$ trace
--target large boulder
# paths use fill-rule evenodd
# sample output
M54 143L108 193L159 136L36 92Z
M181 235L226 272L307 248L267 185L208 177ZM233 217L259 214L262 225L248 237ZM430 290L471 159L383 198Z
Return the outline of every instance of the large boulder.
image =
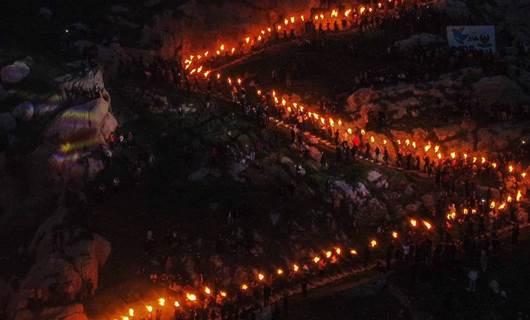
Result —
M490 105L498 103L503 104L524 104L530 102L529 96L525 94L519 85L506 76L495 76L480 79L479 81L473 84L473 96L477 99L484 105Z
M110 104L102 98L98 98L85 104L73 107L60 114L45 132L45 135L49 137L56 137L63 142L77 142L81 141L89 143L88 146L104 143L109 136L118 126L118 122L109 111Z
M379 98L379 94L374 90L370 88L362 88L357 90L347 98L347 111L352 112L358 112L362 106L375 101Z
M429 45L438 43L443 42L441 38L433 34L426 33L417 34L413 35L406 39L395 42L396 47L403 51L409 51L413 50L417 47L429 46Z
M74 87L77 88L81 88L85 90L101 89L105 88L103 73L99 70L91 70L82 76L69 74L56 78L55 80L59 85L59 87L65 90L68 90Z
M35 112L35 109L32 103L27 101L16 106L14 110L12 112L13 117L19 120L24 121L29 121L32 119Z
M30 72L30 67L26 62L22 61L17 61L12 64L5 66L0 70L1 79L3 83L10 84L18 83L28 76Z

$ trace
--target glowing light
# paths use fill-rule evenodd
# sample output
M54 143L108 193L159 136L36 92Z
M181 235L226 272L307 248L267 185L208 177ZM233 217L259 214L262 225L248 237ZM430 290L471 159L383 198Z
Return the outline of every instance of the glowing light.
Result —
M227 293L224 291L220 291L220 295L223 297L227 297Z
M134 309L133 308L129 308L128 313L130 317L134 317Z
M294 272L298 272L299 270L299 266L297 264L293 264L293 270Z
M151 305L147 305L146 308L149 313L151 313L153 311L153 307Z
M350 128L347 129L348 134L352 135L352 129Z
M197 300L197 296L195 294L191 293L186 293L186 297L189 301L193 302Z
M430 230L432 227L431 223L427 222L428 221L423 221L423 223L427 230Z
M180 306L180 305L179 301L174 301L174 306L175 308L179 308Z
M355 249L351 249L350 252L351 255L357 255L358 254L356 250Z
M370 137L370 142L373 143L375 143L375 137L373 136Z
M258 279L259 281L263 281L265 277L262 273L259 273L258 275Z
M410 224L414 227L418 226L417 225L417 220L413 219L410 219Z
M398 237L398 233L394 231L392 233L392 237L395 239L399 238Z
M250 37L246 37L245 40L245 41L248 45L250 41Z
M163 298L159 298L158 300L158 304L163 307L165 304L165 299Z
M313 258L313 262L316 264L320 261L320 257L317 256Z
M455 159L456 157L456 152L451 152L450 156L451 156L452 159Z
M376 240L371 240L370 242L370 246L373 248L377 246L377 244L378 244Z
M519 202L521 200L522 196L522 194L520 190L518 190L516 197L516 201Z
M337 255L341 255L342 251L341 248L335 248L335 252Z
M277 269L277 274L279 275L283 275L284 271L280 268L281 269Z
M509 173L512 173L514 170L514 168L511 164L508 168Z
M242 284L241 286L241 290L244 291L248 290L248 285L246 284Z
M210 288L206 286L204 289L205 294L210 295L211 293L211 289Z
M290 22L293 23L295 22L295 17L293 16L290 17Z
M328 259L332 256L332 252L331 251L327 251L326 254L326 256Z
M438 152L440 148L438 145L435 145L434 150L435 153L439 153Z

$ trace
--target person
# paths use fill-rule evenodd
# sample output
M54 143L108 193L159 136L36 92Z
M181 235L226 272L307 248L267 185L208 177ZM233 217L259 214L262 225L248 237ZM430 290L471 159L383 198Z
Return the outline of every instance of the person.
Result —
M476 292L476 282L478 278L478 271L474 268L472 268L468 273L469 285L467 289L468 291L472 292Z

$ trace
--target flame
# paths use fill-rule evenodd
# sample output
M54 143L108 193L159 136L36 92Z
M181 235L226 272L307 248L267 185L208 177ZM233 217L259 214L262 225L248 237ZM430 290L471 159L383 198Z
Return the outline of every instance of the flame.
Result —
M223 297L227 297L227 293L224 291L220 291L220 295Z
M258 279L259 281L263 281L265 277L262 273L259 273L258 275Z
M452 159L455 159L456 157L456 152L451 152L450 156L451 156Z
M492 163L492 166L495 170L497 167L497 163Z
M516 201L519 202L521 200L522 196L522 194L520 190L518 190L516 197Z
M371 240L370 242L370 246L373 248L377 246L377 244L378 244L376 240Z
M351 12L351 9L349 9L344 12L345 17L348 17Z
M153 307L151 305L147 305L146 308L149 313L151 313L153 311Z
M281 25L278 25L277 28L278 32L279 31L282 29Z
M277 269L277 273L278 275L282 275L284 272L281 268L279 269Z
M424 226L428 229L426 230L430 230L432 227L431 223L427 222L428 221L423 221Z
M326 253L326 257L329 258L332 256L332 252L331 251L327 251Z
M329 123L331 126L332 128L334 125L334 120L331 118L329 118Z
M355 249L351 249L350 252L351 255L357 255L358 254L356 250Z
M269 27L268 26L267 30L270 34L272 31L273 30Z
M304 15L301 15L300 18L302 22L305 22L305 18Z
M293 270L294 272L298 272L299 270L299 266L297 264L293 264Z
M175 308L179 308L180 306L180 305L179 301L174 301L174 306Z
M524 178L526 177L526 172L522 172L524 173L521 173L521 177Z
M375 141L375 140L374 136L371 136L370 139L371 143L374 143Z
M189 301L193 302L197 300L197 296L195 294L191 293L186 293L186 297Z
M464 156L464 160L467 160L468 156L468 155L469 154L465 153L462 155Z
M225 47L224 44L221 44L220 49L220 51L224 51Z
M414 140L412 143L413 148L416 149L416 143Z
M333 17L337 17L338 15L338 11L334 9L333 9L331 13L332 18Z
M220 72L219 74L218 72L216 76L218 80L221 78Z
M352 129L350 128L347 129L348 134L352 135Z
M405 143L408 147L410 144L410 140L408 139L407 140L406 138Z
M429 145L431 144L427 145L424 147L424 151L427 152L431 149L431 145Z
M289 22L288 19L284 19L284 24L287 25L288 25Z
M321 20L322 19L324 19L324 15L322 12L320 15Z
M257 39L259 41L263 40L262 39L262 37L260 34Z
M392 232L392 237L395 239L399 238L398 237L398 233L395 231Z
M257 90L257 95L261 96L262 95L262 91L261 90Z
M129 320L129 317L125 316L120 317L123 319L121 320Z
M338 123L339 124L337 125L342 126L342 122L339 118Z
M361 135L363 135L363 137L366 133L367 132L363 129L361 129Z
M496 205L496 202L495 201L491 201L490 206L491 209L495 209Z
M474 165L475 162L476 164L477 158L477 157L473 157L472 161Z
M165 304L165 299L163 298L159 298L158 300L158 304L163 307Z
M417 220L413 219L410 219L410 224L414 227L418 226L417 225Z
M503 210L506 206L506 203L504 202L500 204L498 208L499 210Z
M282 106L285 106L286 105L286 101L283 97L281 102Z
M317 256L313 258L313 261L316 265L320 260L321 259Z
M231 50L231 54L234 54L235 50L236 50L234 46Z
M293 16L290 17L290 22L294 24L295 20L295 17Z
M129 308L128 313L130 317L134 317L134 309L133 308Z
M361 15L366 11L366 8L363 6L361 6L359 11Z
M335 252L337 255L341 255L342 251L341 248L335 248Z
M237 82L240 86L242 82L242 81L239 77L237 80Z
M438 145L435 145L434 150L435 153L439 153L438 152L440 148Z
M210 295L211 293L211 289L210 288L206 286L204 289L205 294Z
M248 45L250 41L250 37L246 37L245 40L245 41Z
M481 162L482 164L486 163L486 158L485 157L481 157Z
M315 15L314 20L318 20L319 18L319 16L317 15Z
M385 139L383 141L384 146L385 145L389 142Z
M513 201L512 197L510 196L507 197L507 202L510 203Z
M246 284L242 284L241 286L241 290L244 291L248 290L248 285Z
M511 164L508 168L509 173L512 173L514 170L513 166Z
M466 208L463 209L463 214L466 215L468 214L468 209Z

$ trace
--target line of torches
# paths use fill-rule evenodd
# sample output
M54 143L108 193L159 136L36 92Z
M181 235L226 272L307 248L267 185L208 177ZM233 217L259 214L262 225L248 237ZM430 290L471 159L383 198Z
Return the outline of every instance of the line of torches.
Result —
M163 308L171 305L174 308L182 308L186 305L197 305L200 301L200 295L207 297L213 297L215 290L218 303L229 296L227 290L217 290L205 285L204 288L186 292L180 299L173 299L172 303L161 296L154 304L147 304L139 311L132 308L128 309L126 315L119 316L121 320L131 320L137 317L137 312L147 312L150 316L156 308ZM216 55L209 55L209 50L201 54L192 55L183 62L189 76L194 76L208 80L215 78L218 82L226 83L232 90L245 87L245 81L240 77L223 76L220 72L214 74L201 65L195 68L190 69L194 62L205 61L211 57L220 56L224 54L232 55L236 53L235 46L230 49L223 43L213 51ZM422 150L427 154L430 150L439 161L462 159L466 162L499 170L497 163L488 161L485 156L474 156L454 151L449 152L449 157L444 157L439 145L429 143L422 147L418 146L416 142L409 139L402 141L398 139L394 142L400 147L404 146L413 150ZM341 128L349 135L354 135L353 129L346 126L342 120L322 115L305 107L302 103L288 102L275 90L271 90L270 93L277 107L284 107L289 114L295 110L299 113L304 113L311 119L317 120L323 128ZM326 13L315 14L314 21L324 20L327 16L333 20L343 16L347 18L353 13L357 12L361 15L384 7L380 1L376 7L366 6L346 9L341 13L336 8ZM330 250L324 251L322 256L316 255L309 259L316 265L321 265L324 260L336 261L343 253L342 247L337 246ZM244 44L250 47L259 42L265 41L267 33L271 34L273 26L261 30L257 36L248 36L244 38ZM288 271L278 267L275 274L268 275L261 271L256 274L257 283L262 284L269 280L283 277ZM305 15L300 15L299 20L295 15L284 20L284 28L280 23L276 27L279 32L290 24L292 29L305 22ZM424 219L410 218L409 223L412 228L424 227L428 232L433 229L432 223ZM509 195L506 200L500 203L493 201L489 204L491 209L496 209L500 211L506 208L507 204L513 202L513 198ZM308 265L300 265L293 263L289 270L293 275L300 272L301 268L308 269ZM509 165L507 171L514 176L518 174L524 179L526 175L525 170L517 174L513 165ZM447 214L447 221L456 220L458 213L454 210ZM241 291L245 292L251 289L251 283L242 283L239 287ZM463 208L463 215L476 214L476 209L469 209ZM368 245L373 249L377 247L379 242L375 239L371 239ZM514 200L520 203L523 194L518 190ZM400 234L396 231L391 231L391 239L398 239ZM357 249L351 248L348 253L353 256L359 255ZM256 93L259 97L266 93L262 90L256 88ZM376 144L376 139L372 134L368 140L372 144ZM364 129L355 130L363 136L367 134ZM395 0L388 0L388 2L397 4L403 1ZM383 138L382 144L386 145L390 142Z
M252 49L255 45L262 45L271 40L273 32L282 32L301 29L308 19L315 24L327 22L334 23L342 20L349 21L365 15L375 14L388 9L385 3L392 4L396 7L404 2L401 0L382 0L373 5L361 5L353 4L342 10L336 8L318 13L310 14L287 14L283 21L262 28L258 28L260 31L253 35L250 34L245 36L239 41L225 41L211 47L212 49L189 55L189 56L183 60L185 69L190 71L191 74L205 72L203 66L212 59L222 56L232 56L236 54L247 52ZM195 64L200 66L192 68Z
M125 314L117 318L113 318L113 320L133 320L141 313L152 316L154 311L169 307L179 310L183 310L187 306L192 307L197 307L201 305L201 300L206 301L214 297L217 304L222 304L224 299L229 297L228 291L224 289L215 289L208 285L194 290L189 290L178 298L166 299L164 296L159 298L151 304L147 304L137 309L130 307ZM287 269L281 268L276 268L275 271L268 274L262 271L254 272L255 276L256 282L254 287L258 287L268 282L270 283L277 279L291 275L293 278L303 270L309 270L311 264L320 268L326 267L326 260L331 264L337 263L344 252L341 246L334 246L327 250L322 250L322 254L311 256L308 264L304 264L292 263ZM411 218L409 222L413 228L422 227L429 233L433 228L432 222L423 219ZM242 292L249 292L252 288L253 284L249 283L240 283L239 288ZM372 238L368 244L369 248L373 250L379 246L379 242L376 238ZM390 240L395 240L399 239L400 235L398 231L390 231ZM358 248L349 248L348 254L353 257L358 256Z
M347 126L340 118L334 118L326 115L322 115L302 103L288 101L283 97L284 95L275 90L271 90L270 95L276 107L285 109L288 113L295 112L306 115L308 119L314 120L313 124L318 123L322 129L331 128L349 136L359 134L371 144L376 146L383 147L391 143L398 146L399 149L404 149L415 153L423 151L424 155L431 155L433 160L437 159L441 164L447 160L454 162L462 159L464 163L500 171L498 163L487 159L486 155L476 155L464 152L459 152L451 150L446 153L442 152L441 146L430 142L422 146L414 140L408 139L397 139L394 141L383 139L378 140L374 135L379 135L376 133L369 135L365 129L352 128ZM225 77L220 73L216 73L215 78L219 83L226 84L232 90L247 88L245 80L238 76L234 77L227 76ZM522 180L526 178L527 174L527 169L523 168L517 169L513 164L508 164L506 169L507 173ZM264 90L254 87L257 95L261 97L265 94ZM209 81L210 75L208 72L204 77Z

